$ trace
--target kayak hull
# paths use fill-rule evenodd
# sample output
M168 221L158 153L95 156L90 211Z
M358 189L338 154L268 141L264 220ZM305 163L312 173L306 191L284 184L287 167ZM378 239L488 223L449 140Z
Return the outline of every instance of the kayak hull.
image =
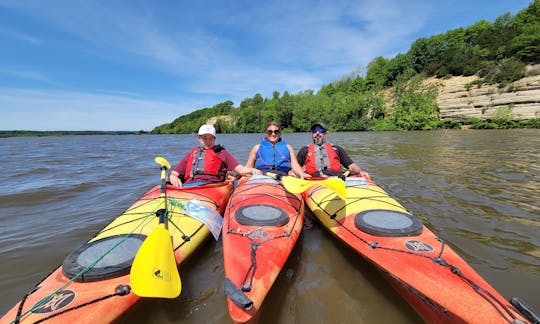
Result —
M302 230L304 211L304 203L300 194L292 194L286 191L281 184L270 178L262 177L241 178L230 200L224 215L223 230L223 252L224 256L225 288L230 316L235 323L254 323L258 321L259 311L265 298L290 254ZM247 303L239 305L243 299Z
M347 199L341 198L329 189L319 185L313 186L304 192L306 204L316 218L334 235L372 263L419 314L427 323L511 323L514 318L525 320L512 306L471 267L447 245L421 222L365 175L361 178L347 178Z
M0 323L18 322L23 323L33 323L37 321L49 320L60 323L96 323L111 322L123 314L141 298L131 292L129 272L132 260L138 248L128 251L128 245L111 246L108 252L116 258L127 259L125 269L111 269L103 267L105 274L96 273L92 275L92 271L99 268L99 263L85 273L70 274L71 259L76 260L81 259L85 251L78 255L76 251L110 240L121 242L127 238L126 242L137 239L141 242L155 229L159 222L154 213L164 207L164 198L160 198L160 186L158 185L148 191L128 209L104 228L94 237L67 257L63 264L51 273L0 319ZM180 265L209 237L210 231L202 222L185 214L180 205L194 199L209 208L216 209L221 215L224 210L232 189L232 183L227 183L181 188L166 185L166 192L168 199L168 230L171 235L176 262ZM75 272L85 268L74 266Z

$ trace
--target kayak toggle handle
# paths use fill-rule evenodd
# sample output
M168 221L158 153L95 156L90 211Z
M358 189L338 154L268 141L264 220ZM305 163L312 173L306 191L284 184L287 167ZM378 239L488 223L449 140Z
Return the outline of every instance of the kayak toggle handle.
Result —
M440 258L435 258L433 259L434 263L444 266L449 266L449 265L444 259Z
M225 277L224 280L224 288L226 295L230 298L233 303L242 308L246 310L250 310L253 306L253 302L245 295L243 291L236 286L230 279Z
M121 296L123 296L128 295L131 291L131 287L128 285L118 285L115 290L115 292Z
M514 297L510 299L510 303L524 316L534 324L539 324L540 322L540 316L537 314L535 312L532 308L519 298L518 297Z
M157 217L159 218L159 222L162 223L163 223L165 218L167 215L167 210L165 209L160 209L155 212L156 216Z

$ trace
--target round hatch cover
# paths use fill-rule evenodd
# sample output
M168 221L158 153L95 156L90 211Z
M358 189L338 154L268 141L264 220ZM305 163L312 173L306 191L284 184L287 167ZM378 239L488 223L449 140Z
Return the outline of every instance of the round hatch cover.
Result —
M72 279L90 266L92 268L73 280L83 282L89 282L107 279L124 275L130 272L131 265L135 256L146 236L138 234L132 234L128 236L124 235L112 236L84 244L67 256L62 265L62 269L65 276ZM101 258L96 264L92 266L100 257Z
M392 237L403 236L415 236L422 233L423 226L422 222L412 215L410 214L397 211L380 209L376 209L374 210L369 210L358 213L355 217L355 224L357 228L369 234L380 236L388 236Z
M287 224L289 220L288 214L282 209L273 206L262 204L256 204L242 207L238 209L235 213L235 218L239 223L243 225L254 226L281 226Z

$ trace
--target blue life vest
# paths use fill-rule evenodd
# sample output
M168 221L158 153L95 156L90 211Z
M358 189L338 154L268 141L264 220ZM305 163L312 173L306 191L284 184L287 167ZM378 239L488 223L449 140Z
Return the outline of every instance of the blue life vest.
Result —
M289 150L286 143L280 139L275 145L264 138L263 139L256 154L256 158L255 167L260 170L273 172L279 174L286 175L291 168L292 167L290 161L291 159Z

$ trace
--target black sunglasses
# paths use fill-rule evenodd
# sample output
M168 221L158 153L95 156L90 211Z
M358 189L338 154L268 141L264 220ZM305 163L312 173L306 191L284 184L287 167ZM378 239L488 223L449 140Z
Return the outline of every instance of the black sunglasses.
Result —
M277 135L281 133L281 131L279 130L268 130L267 129L266 134L270 135L275 134Z

